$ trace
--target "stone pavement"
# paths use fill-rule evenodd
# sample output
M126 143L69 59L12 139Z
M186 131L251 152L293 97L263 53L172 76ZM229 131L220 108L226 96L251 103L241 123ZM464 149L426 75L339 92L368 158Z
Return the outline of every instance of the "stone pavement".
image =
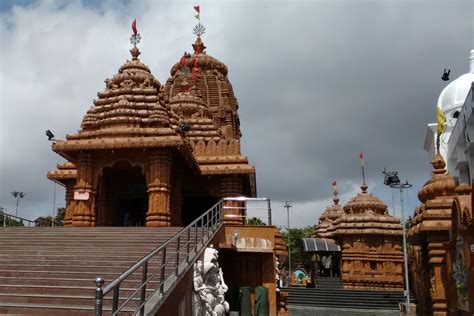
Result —
M290 311L292 316L347 316L374 316L378 315L385 316L396 316L400 315L400 312L395 310L372 310L350 309L340 309L317 307L295 306L289 305L288 307Z

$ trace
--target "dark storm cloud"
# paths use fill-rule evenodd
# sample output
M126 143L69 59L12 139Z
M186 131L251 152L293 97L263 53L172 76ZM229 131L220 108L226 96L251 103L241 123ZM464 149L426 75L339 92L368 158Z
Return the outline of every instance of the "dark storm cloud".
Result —
M360 180L359 151L364 150L370 189L388 202L392 195L380 184L383 167L396 168L418 187L429 177L428 155L422 150L427 123L435 121L434 110L438 96L444 85L440 78L444 67L452 68L452 79L468 71L468 55L473 43L473 9L471 1L317 1L253 3L241 2L201 2L203 23L208 27L204 39L208 53L227 64L231 81L240 106L243 152L257 166L258 194L280 201L289 200L300 206L300 226L316 221L316 216L329 201L331 181L337 178L341 193L354 193ZM191 51L192 3L159 3L152 1L124 1L118 9L108 2L97 10L89 4L85 7L79 2L60 9L40 2L37 6L2 17L1 37L7 46L2 45L1 118L0 205L12 208L15 202L9 195L11 190L23 190L29 195L22 202L28 214L38 214L52 207L52 185L44 176L60 159L52 153L43 133L50 127L59 138L76 130L96 91L103 89L103 79L112 76L127 57L128 15L137 16L144 39L141 45L142 59L163 84L168 77L170 68L184 50ZM6 29L7 24L16 25L14 30ZM47 21L44 27L39 21Z

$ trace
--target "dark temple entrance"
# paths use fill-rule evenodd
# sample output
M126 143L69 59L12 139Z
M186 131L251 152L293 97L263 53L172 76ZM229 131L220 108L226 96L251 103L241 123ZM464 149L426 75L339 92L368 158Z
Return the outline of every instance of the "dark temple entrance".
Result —
M114 164L113 167L105 167L99 183L97 198L98 220L98 226L145 226L146 214L148 207L148 196L145 176L142 174L142 170L139 166L133 167L127 161L121 161Z

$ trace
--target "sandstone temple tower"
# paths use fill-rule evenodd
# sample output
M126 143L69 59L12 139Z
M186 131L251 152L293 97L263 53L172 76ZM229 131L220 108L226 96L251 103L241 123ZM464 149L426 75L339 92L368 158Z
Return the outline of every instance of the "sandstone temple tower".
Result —
M112 78L105 80L105 89L97 94L98 98L85 114L79 131L53 143L53 150L66 159L66 163L58 165L57 170L48 173L48 178L66 187L66 209L65 226L181 226L191 222L221 198L237 196L256 196L255 169L240 152L240 132L237 100L227 76L228 72L226 65L206 53L204 44L199 34L193 46L195 54L186 54L171 68L171 76L163 87L150 70L139 58L140 52L135 43L131 51L132 59L126 62ZM234 210L224 219L228 224L243 224L239 212Z
M399 290L403 288L403 264L402 241L402 228L400 220L388 214L388 209L385 203L367 191L368 187L364 182L361 187L361 191L344 206L344 214L340 215L332 224L328 231L342 247L341 272L343 287L356 288L371 288L391 290Z

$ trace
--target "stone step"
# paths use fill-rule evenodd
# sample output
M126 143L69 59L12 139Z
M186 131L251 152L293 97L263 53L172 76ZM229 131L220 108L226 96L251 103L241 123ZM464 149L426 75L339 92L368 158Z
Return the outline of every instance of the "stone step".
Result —
M63 287L72 286L70 287L76 286L80 287L95 286L94 279L86 278L87 279L75 278L59 278L53 277L49 278L41 277L32 278L14 277L0 277L0 284L7 286L8 285L15 285L24 286L33 285L56 286L65 286ZM123 287L135 287L141 282L141 278L126 279L122 284ZM105 285L113 281L113 279L105 279ZM158 283L158 279L149 281L153 284Z
M174 236L182 228L121 228L117 227L101 228L0 228L0 314L47 315L94 315L95 276L102 276L105 280L104 288L147 254ZM176 265L176 260L183 261L187 238L182 238L179 245L182 253L176 253L176 240L168 245L165 267L165 275L171 275ZM120 285L122 302L137 289L142 279L142 269L138 269ZM151 294L159 285L162 257L160 253L149 262L148 275L156 274L147 287L147 296ZM108 293L104 298L105 310L110 309L113 293ZM131 302L130 306L139 306L138 293ZM193 249L196 237L192 234L189 247ZM121 316L132 313L120 313ZM201 231L198 238L200 242Z
M370 290L360 289L350 289L325 287L323 288L285 288L281 290L289 292L288 305L295 305L319 307L342 308L367 309L375 309L398 310L400 302L405 300L403 292L399 291Z
M64 305L42 304L9 303L9 302L4 303L0 301L0 315L8 315L49 316L53 315L62 316L76 316L89 315L89 316L94 314L94 307L86 305L81 306L77 305ZM120 315L132 315L132 313L120 313ZM110 308L106 308L105 310L110 310Z
M0 293L30 294L55 295L61 295L65 293L69 295L78 296L87 296L94 295L95 291L95 287L92 282L88 282L90 286L80 286L76 285L72 286L66 286L42 285L31 285L33 284L21 285L16 284L14 285L10 285L0 284ZM127 297L133 294L137 287L139 283L137 282L135 287L126 287L125 285L120 287L120 294ZM147 293L152 293L157 284L158 283L154 282L151 287L147 289Z
M39 304L68 305L77 305L94 306L95 300L94 291L89 295L68 295L64 294L58 295L36 294L27 293L29 294L13 293L15 294L8 293L0 293L0 303L16 303ZM137 298L133 298L127 303L127 307L136 307L140 305L140 301L138 297ZM112 295L108 296L105 296L103 300L103 306L112 306ZM124 301L124 299L119 299L119 307Z

